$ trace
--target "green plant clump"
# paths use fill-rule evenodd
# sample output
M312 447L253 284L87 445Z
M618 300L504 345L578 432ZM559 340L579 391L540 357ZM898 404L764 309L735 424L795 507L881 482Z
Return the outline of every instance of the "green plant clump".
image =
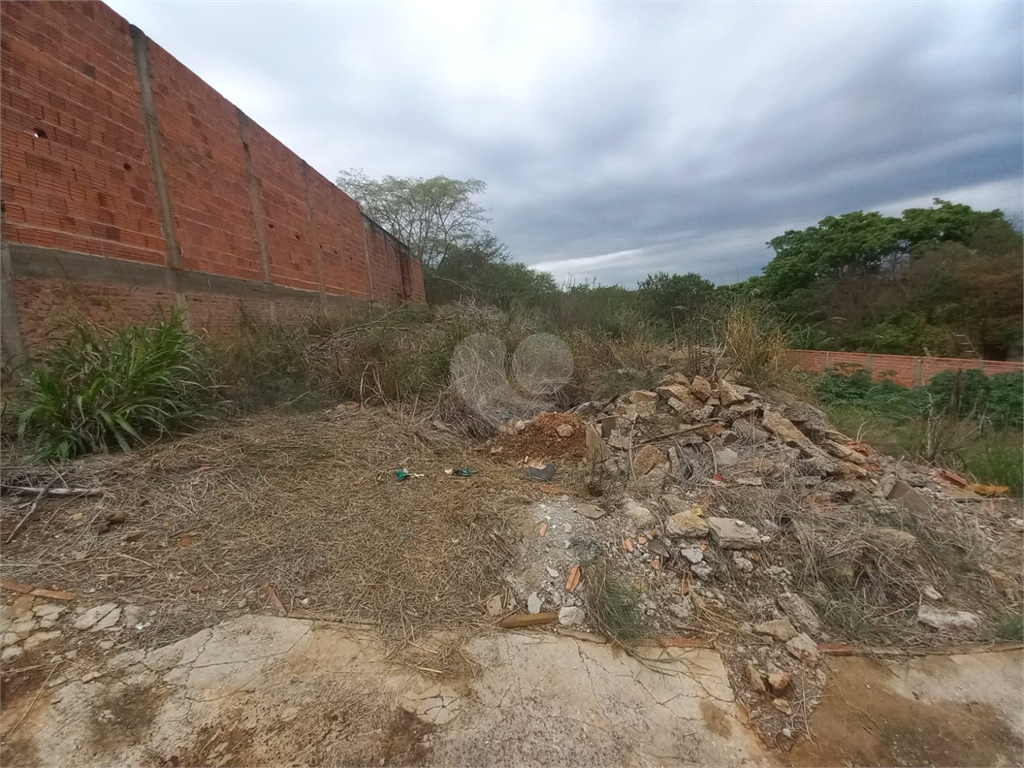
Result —
M89 452L106 451L115 446L128 450L148 437L169 433L173 428L198 415L215 390L214 376L203 343L183 327L180 316L176 314L152 328L136 326L112 332L88 325L79 326L73 335L51 350L27 376L25 400L19 410L18 425L19 437L32 439L40 459L69 459Z

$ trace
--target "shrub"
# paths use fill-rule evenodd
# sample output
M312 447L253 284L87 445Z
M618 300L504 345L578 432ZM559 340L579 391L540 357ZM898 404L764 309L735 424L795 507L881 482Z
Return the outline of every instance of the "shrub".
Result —
M19 436L33 438L38 455L46 459L67 459L92 451L105 451L117 445L126 451L149 435L167 434L176 426L197 415L216 389L209 359L201 342L184 328L180 316L175 312L169 319L152 328L137 326L110 333L92 325L80 325L73 335L55 347L27 377L23 406L19 410Z

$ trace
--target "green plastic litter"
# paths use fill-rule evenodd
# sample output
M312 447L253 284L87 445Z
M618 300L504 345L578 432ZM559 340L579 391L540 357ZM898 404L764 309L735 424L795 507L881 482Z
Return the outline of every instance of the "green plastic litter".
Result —
M406 479L410 475L407 471L403 469L398 469L394 471L398 481L400 482Z
M453 475L464 477L468 477L472 475L473 471L469 468L460 468L453 470Z

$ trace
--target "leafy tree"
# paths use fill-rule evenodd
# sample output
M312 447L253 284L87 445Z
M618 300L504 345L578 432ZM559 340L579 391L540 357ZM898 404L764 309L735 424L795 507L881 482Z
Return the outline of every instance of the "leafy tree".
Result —
M639 284L638 298L643 311L652 318L671 326L688 322L700 316L706 307L713 302L715 295L715 288L713 284L696 273L682 275L660 272L649 276Z
M368 215L409 246L414 256L420 260L426 270L436 270L456 247L467 246L484 235L483 225L488 222L484 208L474 201L473 197L485 192L485 182L473 179L463 181L440 176L430 178L386 176L380 179L372 179L360 170L350 169L339 174L336 184L357 200Z

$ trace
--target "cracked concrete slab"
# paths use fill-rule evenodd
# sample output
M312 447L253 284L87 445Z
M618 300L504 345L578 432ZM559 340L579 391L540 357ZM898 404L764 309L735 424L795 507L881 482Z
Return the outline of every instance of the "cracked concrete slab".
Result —
M5 763L40 765L190 764L236 765L359 763L470 765L515 764L555 765L760 764L768 759L757 739L744 727L718 654L706 649L647 650L638 659L612 647L538 633L499 633L474 638L463 651L478 664L478 675L442 682L386 661L380 644L369 634L298 620L250 614L150 652L129 651L109 659L98 677L80 674L61 685L9 702L0 716Z

